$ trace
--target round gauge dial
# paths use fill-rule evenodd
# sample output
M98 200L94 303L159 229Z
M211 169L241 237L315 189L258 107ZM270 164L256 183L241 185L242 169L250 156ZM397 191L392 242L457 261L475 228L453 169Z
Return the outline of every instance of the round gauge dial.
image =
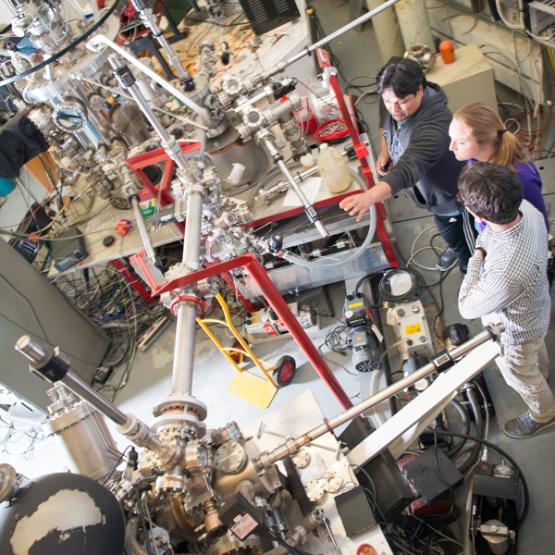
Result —
M67 132L73 132L81 130L86 125L86 115L84 106L79 101L72 99L67 99L58 105L54 110L52 118L57 127Z
M240 472L245 468L248 459L247 454L243 446L239 443L235 441L229 441L220 446L216 451L214 458L214 465L217 470L225 474L236 474Z

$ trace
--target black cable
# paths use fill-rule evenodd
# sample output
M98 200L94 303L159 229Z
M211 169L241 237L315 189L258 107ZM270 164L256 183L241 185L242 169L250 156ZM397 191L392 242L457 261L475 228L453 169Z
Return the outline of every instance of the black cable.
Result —
M105 485L111 478L119 465L122 461L126 454L129 449L132 448L132 445L128 445L125 449L121 454L114 466L112 470L104 480L103 479L102 485Z
M63 56L92 35L98 28L102 26L105 22L113 13L121 0L114 0L112 7L89 29L82 34L61 50L42 62L24 71L13 76L0 81L0 87L8 85L18 80L28 76L45 67Z
M406 268L394 268L385 272L378 285L378 294L379 302L383 303L386 301L398 303L408 302L409 301L419 297L426 286L423 278L419 273L414 270ZM412 279L412 285L408 291L400 295L395 295L391 293L389 281L393 275L405 273L410 275Z
M466 435L470 432L470 422L468 417L468 413L465 407L458 401L455 399L450 400L450 405L453 406L459 415L463 424L463 428L462 433ZM446 454L449 458L453 457L461 451L467 440L463 439L454 446L452 446Z
M467 397L473 412L475 424L477 432L477 437L483 437L484 429L484 423L480 404L474 388L470 387L466 389ZM474 465L480 455L481 448L480 443L476 442L472 448L469 455L463 464L459 467L459 471L464 474Z
M528 513L529 505L529 490L527 482L523 473L516 461L504 450L488 440L471 435L458 433L454 432L438 431L438 435L444 435L462 438L482 444L495 451L510 463L517 473L517 478L521 481L524 495L523 508L520 516L519 517L519 526L523 523Z

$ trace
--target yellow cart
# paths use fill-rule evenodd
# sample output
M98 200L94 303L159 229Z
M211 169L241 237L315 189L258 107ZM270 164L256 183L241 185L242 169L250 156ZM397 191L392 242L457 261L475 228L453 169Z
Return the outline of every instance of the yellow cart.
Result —
M243 398L261 408L267 408L273 400L278 388L289 384L294 378L296 371L296 363L294 358L290 356L283 356L273 365L259 358L250 347L232 321L228 306L221 294L218 293L215 297L223 312L224 320L213 318L205 318L197 317L196 320L199 325L237 372L227 390L232 393ZM216 336L210 327L210 324L222 325L229 328L237 343L231 347L225 347ZM242 364L245 358L252 362L260 371L263 377L254 374L248 371L246 366ZM233 355L239 355L239 362L236 361Z

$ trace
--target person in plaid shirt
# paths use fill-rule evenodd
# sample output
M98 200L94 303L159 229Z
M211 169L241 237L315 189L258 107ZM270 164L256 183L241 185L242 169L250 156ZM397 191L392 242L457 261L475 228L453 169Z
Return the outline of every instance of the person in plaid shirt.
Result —
M458 301L460 314L467 319L481 318L483 324L502 323L505 329L500 338L503 352L496 362L507 384L517 391L528 407L528 411L504 424L504 432L512 438L524 438L532 436L555 424L555 399L547 383L548 361L545 339L548 329L551 309L546 268L547 264L547 232L542 214L533 206L522 198L522 187L515 174L509 168L485 162L475 162L463 170L459 179L459 199L478 221L487 224L476 240L476 248L468 264L467 272L460 289Z

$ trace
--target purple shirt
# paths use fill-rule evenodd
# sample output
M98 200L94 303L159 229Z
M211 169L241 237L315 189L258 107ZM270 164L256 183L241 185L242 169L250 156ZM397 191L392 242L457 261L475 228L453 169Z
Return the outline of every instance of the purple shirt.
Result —
M549 231L549 222L547 212L542 194L542 183L540 175L535 165L531 160L527 162L513 164L517 176L522 186L523 198L532 204L543 216L547 231ZM479 232L483 230L487 224L478 224ZM467 164L471 164L474 160L469 160Z

